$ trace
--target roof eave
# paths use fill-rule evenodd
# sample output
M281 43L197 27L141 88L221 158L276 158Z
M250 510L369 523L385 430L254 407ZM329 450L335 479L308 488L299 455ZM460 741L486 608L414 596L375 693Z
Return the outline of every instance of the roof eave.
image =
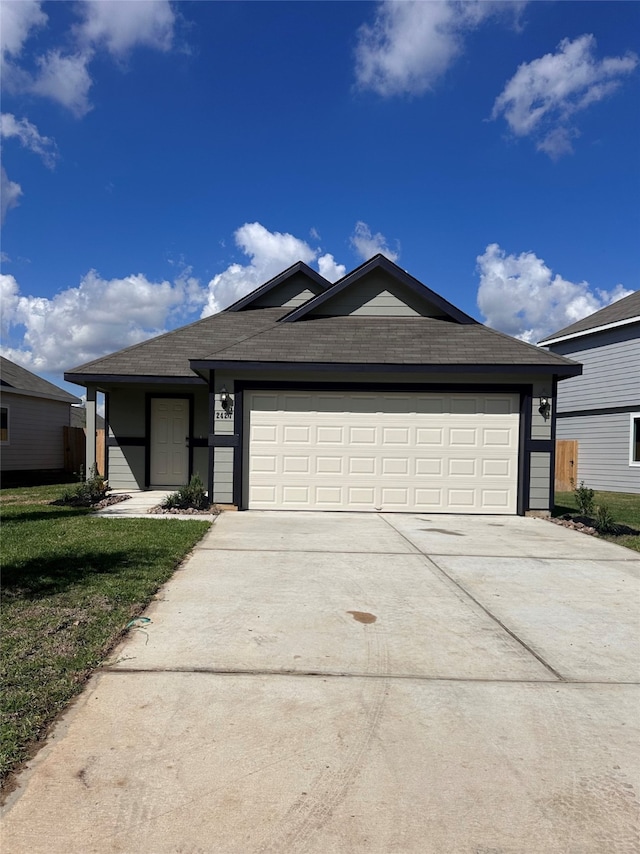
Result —
M636 316L630 318L578 331L564 335L556 335L538 342L539 346L546 346L586 336L637 323L640 323L640 316Z
M207 360L190 360L191 370L241 370L264 371L284 370L297 372L310 371L326 372L347 370L354 372L371 373L375 372L386 373L460 373L547 374L554 375L561 379L582 374L582 365L576 363L558 364L527 364L515 365L511 363L470 364L454 363L382 363L326 362L307 362L228 360L215 359Z

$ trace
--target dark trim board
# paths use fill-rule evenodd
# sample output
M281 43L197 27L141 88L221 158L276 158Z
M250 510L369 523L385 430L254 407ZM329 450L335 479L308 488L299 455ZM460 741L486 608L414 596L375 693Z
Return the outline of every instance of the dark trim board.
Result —
M208 432L209 436L214 430L215 416L215 373L212 369L209 374L208 387L209 391L208 398ZM214 475L215 455L214 446L209 443L208 460L207 485L207 493L209 497L209 501L213 504L214 498Z
M584 417L631 413L640 409L640 400L637 404L595 409L575 410L557 413L557 418L561 419L577 417Z
M246 439L244 425L244 393L264 390L279 391L341 391L382 392L389 391L402 392L491 393L520 394L517 496L516 513L523 516L529 508L530 494L530 451L549 451L553 454L553 445L549 440L531 440L532 385L462 384L441 383L437 384L374 384L364 387L362 383L319 382L305 383L292 381L284 382L250 381L236 380L234 384L234 437L238 441L234 446L233 502L241 511L247 509L243 488L244 478L243 464Z
M201 385L206 384L206 380L195 376L161 376L141 375L135 374L131 375L111 374L83 374L65 373L64 377L66 381L82 385L89 383L98 385L103 384L152 384L175 385Z
M128 436L116 437L111 436L106 439L106 443L108 447L123 447L127 446L132 447L144 447L147 441L145 437L132 437Z
M349 363L285 362L263 362L192 359L190 363L192 370L216 369L231 372L253 371L258 372L268 372L285 371L289 373L312 372L336 372L406 374L418 373L485 374L504 374L555 375L562 377L577 376L582 374L582 365L568 365L560 370L557 365L511 364L403 364Z
M552 510L555 505L555 480L556 458L555 449L556 445L557 411L557 392L558 380L555 375L553 379L552 392L551 433L551 445L552 447L550 459L550 472L549 495L549 509Z
M150 488L150 458L151 436L151 399L185 399L189 402L188 413L188 435L189 439L188 450L188 471L187 480L189 481L193 473L193 450L194 446L192 442L194 423L194 398L193 394L169 392L163 393L147 392L145 395L145 436L144 440L145 454L145 489Z

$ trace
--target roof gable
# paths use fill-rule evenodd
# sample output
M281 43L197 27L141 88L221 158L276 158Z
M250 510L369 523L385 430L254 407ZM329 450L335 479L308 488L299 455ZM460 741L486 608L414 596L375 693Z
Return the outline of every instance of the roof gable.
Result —
M376 255L321 294L283 317L283 322L294 322L303 318L354 315L384 317L399 317L404 316L431 317L465 324L477 322L382 255Z
M262 308L285 307L295 308L327 290L331 285L326 279L300 260L227 308L226 311L239 311L249 309Z
M556 332L542 340L538 343L545 345L569 338L578 337L633 323L640 322L640 290L639 290L607 306Z

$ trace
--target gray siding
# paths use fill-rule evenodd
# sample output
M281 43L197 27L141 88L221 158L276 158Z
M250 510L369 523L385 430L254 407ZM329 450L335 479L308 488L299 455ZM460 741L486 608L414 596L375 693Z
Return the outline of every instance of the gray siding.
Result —
M409 316L442 316L442 312L423 300L411 290L403 286L386 274L377 271L326 302L310 314L338 316L351 315L388 317Z
M63 470L64 466L64 448L63 427L70 425L70 404L47 399L3 392L1 396L1 405L9 408L9 441L0 445L1 471Z
M548 453L536 452L532 452L530 464L530 509L535 510L549 510L549 506L550 490L549 491L551 464L551 455Z
M193 396L193 437L204 439L208 436L208 390L206 386L190 386L151 384L137 386L121 387L110 387L109 392L109 436L117 440L129 438L144 439L146 426L145 401L145 394L188 394ZM109 483L112 488L124 490L136 490L145 488L145 447L128 445L108 447L109 463ZM194 452L194 473L198 473L206 484L207 481L208 457L207 448L196 448Z
M319 285L311 284L307 276L300 274L284 282L253 302L252 307L285 307L296 308L323 291Z
M553 345L549 349L558 354L567 356L583 364L583 376L569 378L560 382L558 394L559 412L594 409L632 405L640 406L640 325L632 325Z
M578 441L577 485L582 481L590 488L608 491L615 491L640 494L640 467L629 465L630 425L630 414L625 412L596 415L582 415L557 419L557 439L573 439Z

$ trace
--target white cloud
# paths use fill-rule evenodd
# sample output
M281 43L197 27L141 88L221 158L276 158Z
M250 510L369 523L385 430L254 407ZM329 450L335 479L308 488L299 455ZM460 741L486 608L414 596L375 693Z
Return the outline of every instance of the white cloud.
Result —
M80 22L72 26L70 34L72 46L68 49L53 48L45 54L32 56L37 69L34 74L20 65L18 61L24 58L24 46L34 28L46 24L48 18L40 9L40 4L25 0L18 2L1 2L3 31L2 51L3 63L3 84L12 91L33 94L52 99L71 111L77 117L82 117L92 108L89 99L89 91L93 83L89 68L91 62L100 50L105 50L115 59L120 60L135 47L146 46L157 50L168 51L172 45L176 17L168 0L131 0L124 2L113 0L83 0L72 7L81 18ZM9 25L4 30L5 16Z
M374 24L365 24L359 29L356 50L356 81L359 88L373 91L383 96L408 94L419 95L432 88L463 50L465 33L473 29L490 16L503 13L517 14L526 3L495 2L486 0L424 2L424 0L386 0L378 4Z
M216 313L244 296L297 261L302 261L309 264L316 258L317 252L305 242L288 233L270 232L258 222L244 224L234 234L236 244L251 260L249 264L243 265L236 263L232 264L224 271L213 278L208 284L209 294L207 303L202 312L202 317Z
M51 298L22 296L15 278L9 275L0 275L1 315L6 345L2 350L6 356L34 370L56 373L156 335L176 325L174 321L188 310L195 311L205 300L207 295L187 270L173 282L151 282L142 273L119 279L104 280L93 270L83 277L78 287L66 289ZM7 332L15 327L25 327L22 339L17 347L12 347Z
M48 19L47 15L41 10L41 3L37 0L4 0L0 5L0 46L3 66L8 63L10 57L15 59L19 57L26 42L33 29L45 25Z
M318 258L318 269L320 274L332 284L342 278L346 273L346 265L338 264L335 260L332 254L326 253Z
M3 166L0 169L0 188L1 210L1 223L4 224L7 212L12 208L19 204L19 199L22 194L21 186L17 183L10 180Z
M16 137L24 147L39 155L48 168L54 168L57 153L55 141L40 134L36 126L25 118L17 120L13 114L3 112L0 116L0 137L5 138Z
M623 56L598 60L595 56L596 41L593 35L585 34L574 40L564 39L558 46L557 51L521 65L496 100L492 112L493 120L502 114L514 134L521 137L533 135L537 138L537 148L555 159L573 150L571 140L578 133L569 123L572 117L589 106L609 96L620 86L623 76L631 73L638 65L638 57L630 52Z
M121 2L121 0L102 0L98 2L85 0L79 7L83 20L74 30L80 42L88 46L104 45L111 55L120 56L130 51L133 47L142 45L163 51L171 49L174 31L175 15L168 0L145 0L145 2Z
M377 254L382 254L390 260L395 262L399 256L399 251L395 252L390 249L387 245L386 238L380 233L372 234L368 225L362 221L358 221L350 241L356 251L364 262Z
M477 258L480 281L477 302L487 325L530 343L534 343L632 292L619 284L610 291L597 289L593 290L587 282L573 283L556 274L539 258L532 252L524 252L519 255L507 255L498 244L489 244L483 254Z
M77 117L82 117L92 109L88 96L92 84L92 80L88 70L88 65L92 57L90 51L63 56L59 50L52 50L44 56L38 57L37 62L39 69L38 73L29 85L29 89L32 93L51 98L70 110Z

